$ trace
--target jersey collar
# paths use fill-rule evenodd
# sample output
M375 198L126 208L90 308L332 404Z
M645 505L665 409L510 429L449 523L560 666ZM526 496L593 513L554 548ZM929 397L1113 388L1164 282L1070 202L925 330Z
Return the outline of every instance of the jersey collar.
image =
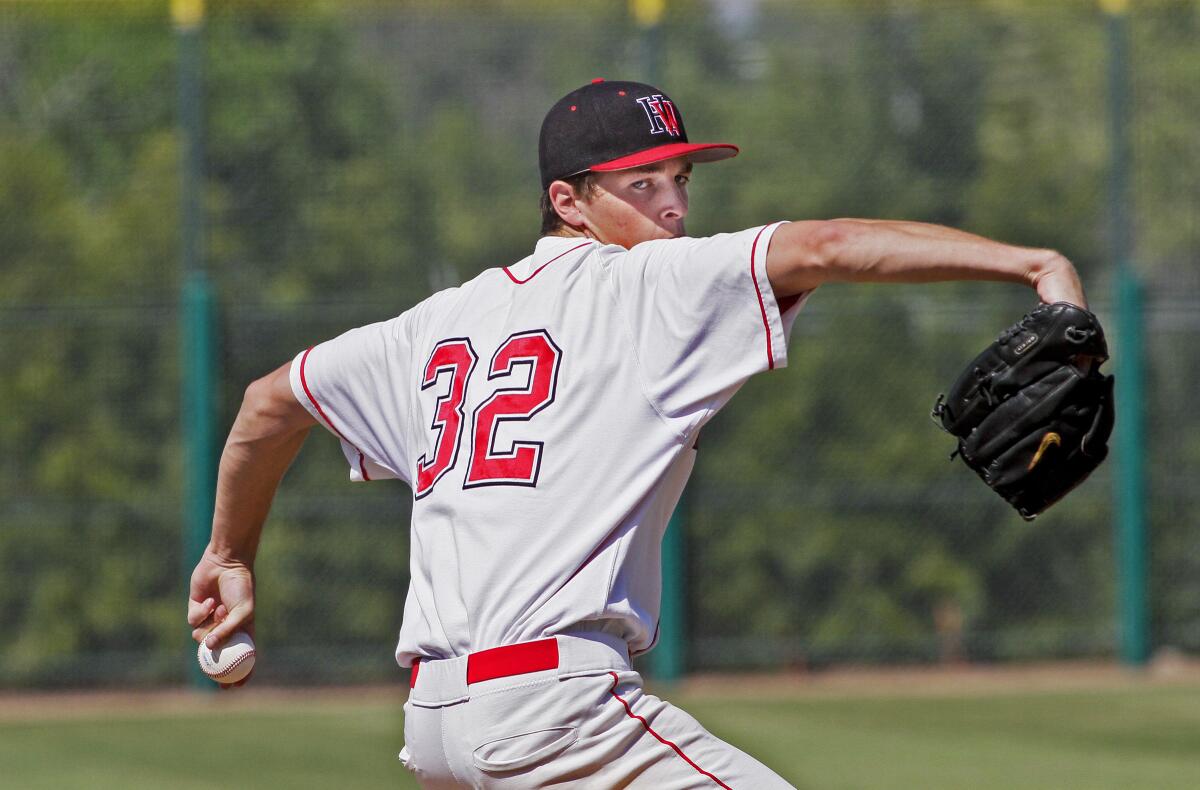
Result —
M598 243L594 240L580 237L544 236L538 240L533 254L513 266L503 268L506 274L515 284L522 284L530 280L546 267L576 251L583 251Z

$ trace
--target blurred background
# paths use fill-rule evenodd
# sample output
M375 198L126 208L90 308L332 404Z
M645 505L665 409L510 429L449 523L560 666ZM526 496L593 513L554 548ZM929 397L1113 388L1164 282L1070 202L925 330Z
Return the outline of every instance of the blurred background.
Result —
M0 690L181 687L193 683L194 651L184 619L187 574L206 538L213 464L247 384L304 348L349 328L396 315L432 292L527 255L539 229L536 136L544 111L562 94L598 76L659 82L683 109L692 140L736 141L742 155L694 174L689 232L701 236L787 218L892 217L944 223L1012 242L1057 248L1073 259L1107 328L1121 385L1118 456L1045 516L1026 524L961 465L946 461L954 443L930 423L929 407L976 351L1034 304L1031 290L990 284L821 289L795 324L788 368L755 379L705 431L697 469L671 530L664 644L646 667L663 679L716 670L833 668L848 665L992 664L1084 658L1141 665L1157 655L1200 653L1200 420L1191 409L1200 379L1200 3L863 1L479 2L20 2L0 1L0 539ZM402 681L390 655L407 585L409 490L399 483L350 484L335 438L315 431L280 491L259 557L258 685Z

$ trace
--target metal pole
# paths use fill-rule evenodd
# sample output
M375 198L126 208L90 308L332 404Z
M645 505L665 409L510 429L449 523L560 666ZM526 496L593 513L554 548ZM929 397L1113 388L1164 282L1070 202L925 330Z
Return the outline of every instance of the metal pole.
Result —
M1146 664L1150 651L1147 593L1147 528L1145 520L1144 447L1143 307L1141 286L1132 265L1132 239L1130 174L1132 157L1129 133L1130 86L1128 0L1104 0L1109 48L1108 77L1111 154L1110 173L1110 221L1114 276L1113 284L1116 315L1116 400L1120 413L1115 428L1115 484L1114 488L1115 538L1117 559L1120 654L1123 662L1134 667Z
M177 77L178 121L182 140L181 163L181 324L182 422L184 453L184 533L182 542L183 578L187 579L207 544L213 516L216 479L217 447L216 424L217 347L214 292L204 269L203 250L204 223L202 197L203 181L203 118L201 89L203 0L173 0L171 8L177 36L179 64ZM191 685L209 691L214 687L200 671L189 644L187 663Z
M661 683L674 683L682 677L686 661L686 560L685 515L687 506L686 493L677 505L669 521L662 545L662 587L658 642L655 648L648 656L650 674ZM667 0L630 0L630 9L640 31L641 80L656 85L661 77L663 41L661 22Z

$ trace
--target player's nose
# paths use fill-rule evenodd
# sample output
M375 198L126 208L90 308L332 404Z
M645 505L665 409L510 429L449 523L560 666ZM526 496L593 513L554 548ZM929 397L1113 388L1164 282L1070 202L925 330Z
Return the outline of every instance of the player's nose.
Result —
M677 185L670 190L660 209L660 216L665 220L681 220L685 218L688 212L688 200L686 192L682 186Z

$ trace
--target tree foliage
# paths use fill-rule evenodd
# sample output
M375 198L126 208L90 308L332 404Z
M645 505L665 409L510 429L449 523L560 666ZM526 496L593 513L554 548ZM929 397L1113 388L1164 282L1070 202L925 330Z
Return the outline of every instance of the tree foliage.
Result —
M177 321L180 138L175 126L176 40L160 8L74 15L26 10L0 23L0 395L7 406L0 471L0 684L180 677L184 562L180 554L179 359ZM815 293L796 324L788 369L755 379L706 430L688 501L690 631L701 663L752 661L747 645L766 645L765 660L802 662L1094 654L1112 648L1113 586L1106 471L1033 525L1023 524L963 471L944 462L951 443L925 419L933 396L993 333L1032 305L1017 287L962 284L917 289L829 287ZM536 132L548 100L595 76L642 79L637 28L614 6L328 9L217 4L204 34L206 264L221 292L227 423L247 382L312 344L355 325L392 316L433 291L526 255L537 229ZM733 20L698 2L672 4L659 51L663 81L686 112L692 138L737 141L739 158L695 172L690 230L701 235L782 219L857 215L941 221L1015 242L1060 248L1080 265L1103 317L1107 265L1105 50L1102 21L1089 6L889 4L888 9L765 3ZM1151 425L1156 627L1160 639L1196 646L1195 511L1187 473L1200 457L1195 431L1172 418L1194 379L1194 257L1200 244L1194 125L1200 69L1193 52L1200 16L1193 3L1165 3L1135 13L1138 264L1178 322L1153 324ZM267 533L260 565L260 638L280 656L276 678L322 676L331 645L349 646L341 675L381 676L404 596L408 494L399 484L349 488L335 442L318 436L289 475ZM139 661L117 661L133 645Z

